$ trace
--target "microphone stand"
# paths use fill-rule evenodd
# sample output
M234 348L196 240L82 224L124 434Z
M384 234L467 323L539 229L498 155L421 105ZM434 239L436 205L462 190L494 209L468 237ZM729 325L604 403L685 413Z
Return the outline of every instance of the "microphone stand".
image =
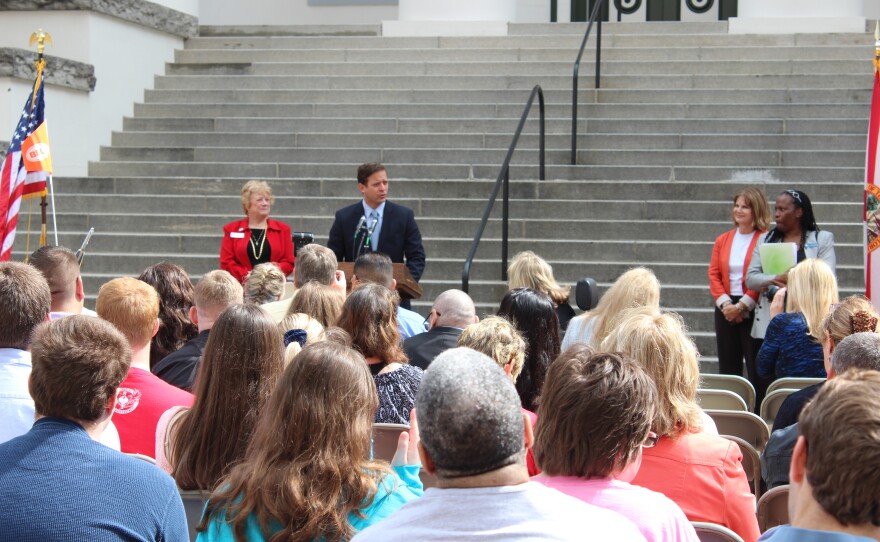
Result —
M363 216L355 232L355 245L354 258L355 260L360 256L363 249L364 244L367 238L367 235L361 235L366 233L366 220Z

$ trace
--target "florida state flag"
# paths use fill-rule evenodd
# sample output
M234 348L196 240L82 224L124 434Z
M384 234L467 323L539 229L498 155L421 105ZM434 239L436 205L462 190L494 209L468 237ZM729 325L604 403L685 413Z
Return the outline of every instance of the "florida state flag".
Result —
M875 296L872 287L875 283L880 288L880 227L880 173L877 168L878 162L878 141L880 141L880 74L877 69L878 57L875 52L875 60L874 81L871 104L867 147L864 204L864 215L866 239L865 262L865 273L866 295L872 302L874 306L880 310L880 292Z

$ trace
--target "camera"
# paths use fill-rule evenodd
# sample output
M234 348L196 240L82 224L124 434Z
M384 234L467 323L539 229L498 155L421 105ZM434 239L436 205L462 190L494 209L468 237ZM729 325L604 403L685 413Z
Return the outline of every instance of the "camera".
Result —
M775 296L779 289L779 287L775 285L770 285L764 293L765 298L769 301L772 302Z

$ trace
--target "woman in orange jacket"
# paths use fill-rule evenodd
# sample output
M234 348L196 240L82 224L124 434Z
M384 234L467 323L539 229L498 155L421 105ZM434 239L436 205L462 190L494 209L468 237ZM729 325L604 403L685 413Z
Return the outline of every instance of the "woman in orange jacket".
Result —
M755 362L757 353L750 335L754 315L753 311L759 299L759 292L748 290L745 285L745 274L759 236L766 231L769 223L769 205L765 194L757 187L748 187L735 194L732 215L735 228L719 236L715 242L708 273L711 294L715 303L715 313L714 318L719 366L719 373L742 376L744 358L749 380L756 386L757 378Z

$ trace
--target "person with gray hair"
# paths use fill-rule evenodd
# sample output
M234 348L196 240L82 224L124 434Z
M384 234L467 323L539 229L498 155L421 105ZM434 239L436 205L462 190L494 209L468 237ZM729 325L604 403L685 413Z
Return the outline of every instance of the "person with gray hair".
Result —
M425 374L416 402L416 411L420 433L419 449L424 469L437 476L437 486L427 490L422 498L406 504L391 516L355 535L353 542L430 540L457 540L474 537L484 541L549 540L582 540L586 538L621 541L644 540L635 525L619 514L590 505L529 480L525 462L525 449L533 440L531 428L521 410L518 395L511 381L492 359L471 349L455 348L440 354Z
M426 370L436 356L444 351L455 347L464 327L479 322L473 300L465 292L455 289L450 289L442 293L436 298L431 311L425 322L428 332L412 336L404 341L404 349L411 364Z
M818 389L837 376L851 369L880 371L880 334L871 331L855 333L846 337L837 344L831 356L831 363L828 369L828 379ZM785 428L773 432L761 456L762 476L768 489L789 483L789 470L795 445L798 435L798 422Z

